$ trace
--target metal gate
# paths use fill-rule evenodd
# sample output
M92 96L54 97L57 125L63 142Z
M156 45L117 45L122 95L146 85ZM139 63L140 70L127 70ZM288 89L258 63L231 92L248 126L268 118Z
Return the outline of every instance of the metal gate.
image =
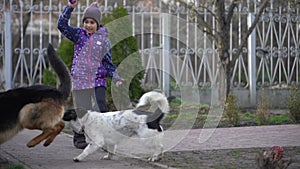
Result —
M162 1L139 1L132 5L130 1L109 1L105 0L100 8L105 13L110 13L116 6L121 5L125 6L130 14L133 30L132 35L137 38L145 69L156 67L157 69L149 70L145 77L145 85L161 85L167 81L176 86L185 85L204 88L208 88L215 83L218 73L216 65L217 60L215 42L209 40L208 35L200 29L199 16L215 27L215 21L208 11L214 11L213 6L207 4L207 9L199 8L196 14L186 6L166 3ZM299 55L300 36L299 31L300 14L298 7L292 7L289 2L281 0L271 0L270 5L263 14L257 26L253 36L249 39L249 43L238 58L234 61L233 74L231 78L231 85L233 89L256 90L256 87L281 88L299 85L300 62ZM57 46L62 38L56 27L56 23L60 13L64 7L61 1L53 0L44 1L40 0L11 1L0 0L0 88L5 90L10 88L41 83L42 77L42 70L46 67L44 58L45 50L49 41ZM244 1L235 12L234 20L231 25L230 54L235 53L245 30L248 28L247 22L256 12L260 1ZM83 11L90 1L81 2L72 14L71 25L80 26ZM167 69L173 75L170 79L160 70ZM11 49L9 45L18 46ZM28 23L27 30L23 29ZM11 35L11 41L8 40Z

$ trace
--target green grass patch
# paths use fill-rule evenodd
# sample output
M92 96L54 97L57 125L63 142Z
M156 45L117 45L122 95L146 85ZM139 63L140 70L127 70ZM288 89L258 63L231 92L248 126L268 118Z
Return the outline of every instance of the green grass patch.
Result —
M206 104L200 104L199 108L202 110L203 109L209 109L210 107L210 105Z
M171 106L180 106L181 104L181 99L180 98L177 98L173 99L170 103Z
M245 112L247 113L241 113L240 116L240 120L244 120L247 121L251 120L251 121L255 119L256 119L256 114L249 112Z
M166 119L171 120L177 119L178 118L178 114L167 114Z
M8 165L3 167L3 169L24 169L24 166L21 164L10 164Z
M272 124L288 124L293 123L293 121L289 116L285 115L278 115L274 116L271 116L268 120L269 123Z

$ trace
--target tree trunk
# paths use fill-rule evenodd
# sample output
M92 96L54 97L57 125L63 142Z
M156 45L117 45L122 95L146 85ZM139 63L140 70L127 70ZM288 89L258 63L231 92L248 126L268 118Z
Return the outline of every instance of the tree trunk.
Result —
M224 70L225 76L226 91L226 95L227 97L230 91L230 81L231 73L229 49L230 49L229 42L230 36L230 32L229 25L230 27L230 22L227 21L225 13L226 13L225 6L225 2L222 0L217 0L215 1L216 9L217 22L216 26L217 42L218 55L221 63Z
M231 74L232 70L230 66L231 64L230 57L228 49L225 44L220 44L222 45L218 46L218 53L220 60L221 63L224 70L225 71L221 71L224 72L225 76L226 91L226 95L227 97L230 92L231 82L230 83L231 79Z

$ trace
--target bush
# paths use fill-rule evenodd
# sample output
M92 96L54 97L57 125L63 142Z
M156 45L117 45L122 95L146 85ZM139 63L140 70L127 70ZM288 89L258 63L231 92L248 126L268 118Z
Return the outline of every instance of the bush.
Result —
M54 71L50 68L49 69L45 69L43 73L43 76L42 83L46 85L55 87L57 84L57 76Z
M57 53L62 59L65 63L69 69L70 71L72 64L72 62L74 54L74 43L71 41L65 38L63 38L57 50Z
M240 107L237 102L236 96L232 94L229 94L227 97L225 105L224 110L226 121L230 124L234 126L239 126L240 119L239 115L240 109Z
M74 43L71 41L65 38L64 38L59 45L58 50L57 48L57 53L61 58L70 70L71 69L72 61L74 54ZM50 65L49 69L45 69L43 75L42 83L46 85L52 86L54 87L58 85L59 84L58 77Z
M299 123L300 121L300 93L298 88L293 88L290 90L290 94L288 100L288 106L289 112L291 116L291 117L295 122Z
M259 124L263 125L267 124L270 113L270 108L268 100L265 95L263 91L262 91L260 99L258 103L257 112L256 110L257 119L259 123Z
M125 79L133 79L129 82L125 80L121 87L129 86L129 93L125 93L126 90L120 90L121 85L118 89L118 95L122 97L114 97L114 100L119 103L120 103L119 108L124 109L128 108L130 103L126 103L126 98L129 94L129 99L132 101L136 100L145 92L141 85L141 80L144 74L144 71L140 72L133 77L130 77L134 71L139 70L143 70L142 65L141 56L138 51L138 46L136 38L131 36L121 41L118 41L112 48L112 56L113 62L118 68L119 74L122 73L121 77ZM127 8L119 7L114 9L112 14L108 14L107 16L104 16L102 21L105 26L107 26L110 32L110 39L113 43L118 40L118 34L122 33L122 31L126 33L130 32L132 35L132 30L130 22L132 22L129 20L122 24L127 24L126 30L121 30L117 25L121 23L116 24L112 21L116 21L124 22L124 18L127 19L128 13ZM110 110L117 110L113 102L111 91L111 79L109 79L107 89L107 102ZM126 67L118 65L128 56L131 56L135 60L130 63L126 65ZM123 17L121 21L116 19ZM125 75L123 72L126 72Z

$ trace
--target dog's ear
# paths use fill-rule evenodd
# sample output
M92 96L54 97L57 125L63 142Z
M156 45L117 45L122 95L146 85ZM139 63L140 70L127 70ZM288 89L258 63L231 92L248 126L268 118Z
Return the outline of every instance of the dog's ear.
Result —
M136 110L143 111L149 111L149 110L151 106L152 105L148 104L146 105L142 105L137 107Z
M170 104L172 100L176 99L176 97L174 96L171 96L167 97L167 99Z
M63 120L65 121L69 121L74 120L74 122L77 118L77 115L75 109L69 109L64 113Z

